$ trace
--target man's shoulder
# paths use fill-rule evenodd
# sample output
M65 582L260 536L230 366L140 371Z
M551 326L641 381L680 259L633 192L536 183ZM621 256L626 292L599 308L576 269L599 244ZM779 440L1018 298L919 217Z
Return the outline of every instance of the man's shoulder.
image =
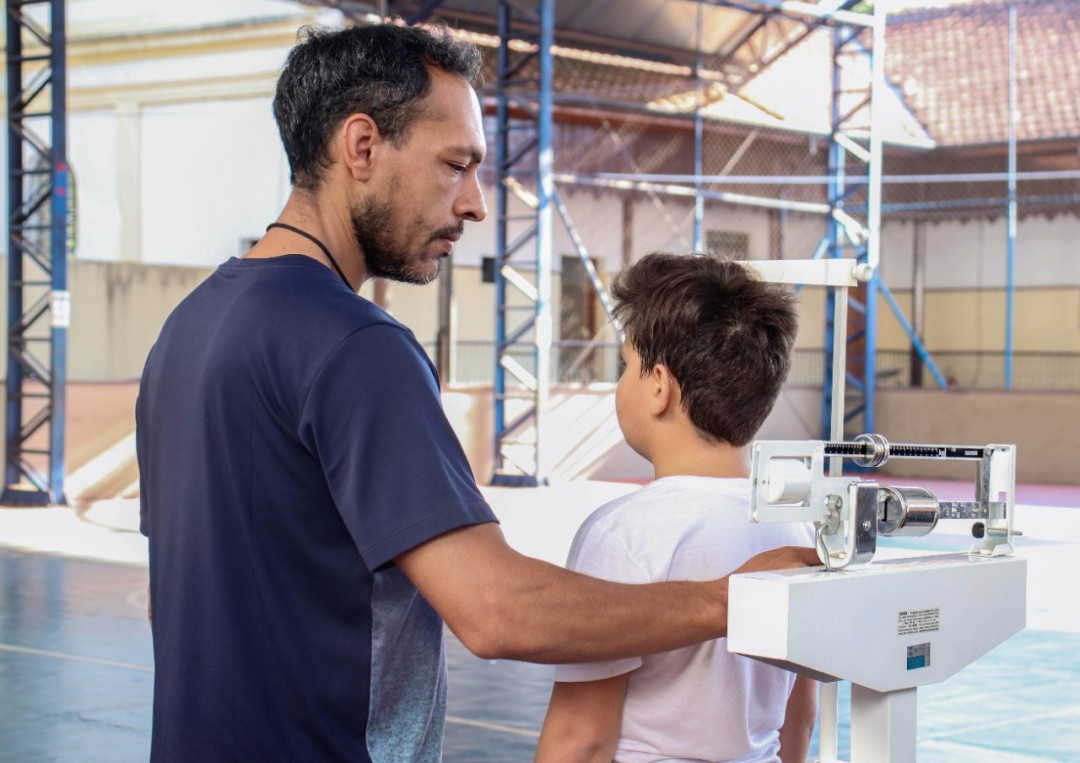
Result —
M302 254L254 261L228 260L171 312L150 354L147 369L165 379L158 371L190 366L192 357L201 357L203 372L234 383L238 378L271 379L274 386L307 390L323 369L344 361L363 364L378 356L381 366L420 370L430 365L423 349L410 330L372 302L350 291L331 270Z
M303 255L285 255L277 257L258 259L232 258L221 265L180 307L190 312L208 310L223 312L225 318L243 319L264 329L295 335L313 334L322 337L342 336L364 328L381 326L396 330L404 338L412 338L412 332L375 303L352 292L335 274L322 264Z

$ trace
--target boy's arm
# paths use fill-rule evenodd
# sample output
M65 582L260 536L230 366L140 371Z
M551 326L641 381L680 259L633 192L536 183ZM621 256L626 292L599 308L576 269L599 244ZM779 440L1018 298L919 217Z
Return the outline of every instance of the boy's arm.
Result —
M817 711L817 682L802 675L798 675L787 703L785 718L780 731L780 750L779 755L782 763L805 763L815 723Z
M611 763L620 733L622 714L629 672L610 678L596 681L555 683L536 753L535 763Z

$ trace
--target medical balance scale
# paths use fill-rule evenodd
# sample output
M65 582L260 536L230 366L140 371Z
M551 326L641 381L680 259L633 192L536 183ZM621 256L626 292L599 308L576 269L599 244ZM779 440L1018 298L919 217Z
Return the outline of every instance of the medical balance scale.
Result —
M881 435L866 434L849 441L756 441L751 450L751 522L813 522L821 568L737 574L730 579L728 649L822 681L819 758L822 763L837 761L836 681L851 682L851 763L905 763L916 760L916 688L943 681L1024 628L1026 613L1026 560L1014 556L1015 446L891 444ZM892 458L958 460L975 464L975 501L945 502L924 488L885 486L866 476ZM873 561L878 536L922 536L934 529L940 519L972 519L974 542L966 552ZM846 287L868 276L853 260L747 262L768 281ZM833 398L840 410L833 423L834 438L842 429L844 364L840 350ZM844 347L846 296L837 299L835 348ZM845 461L866 470L860 476L841 476Z

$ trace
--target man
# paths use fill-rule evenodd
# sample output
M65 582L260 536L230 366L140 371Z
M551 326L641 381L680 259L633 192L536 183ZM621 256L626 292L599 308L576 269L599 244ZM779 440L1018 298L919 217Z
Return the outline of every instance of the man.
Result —
M486 213L477 173L485 152L480 108L472 86L481 64L477 50L442 33L387 25L309 34L289 55L273 105L290 166L293 191L279 218L247 256L226 262L170 315L146 363L136 412L144 532L148 535L156 670L152 755L153 760L432 761L440 759L445 700L442 622L477 655L562 663L663 651L725 634L727 581L624 586L587 578L518 554L506 545L441 409L435 372L410 332L355 292L366 279L379 276L420 284L432 280L468 221L480 221ZM788 549L752 561L746 569L814 564L813 554Z

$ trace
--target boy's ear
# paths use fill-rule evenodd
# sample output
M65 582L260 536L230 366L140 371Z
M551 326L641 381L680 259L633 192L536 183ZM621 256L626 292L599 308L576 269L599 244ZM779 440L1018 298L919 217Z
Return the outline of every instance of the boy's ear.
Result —
M679 403L679 389L676 381L668 368L662 364L656 364L650 373L651 393L651 401L650 406L652 415L659 417L671 410L672 406Z
M370 116L362 113L351 114L344 122L339 133L342 141L344 163L353 178L358 181L365 181L370 177L373 160L373 150L382 139L381 133Z

